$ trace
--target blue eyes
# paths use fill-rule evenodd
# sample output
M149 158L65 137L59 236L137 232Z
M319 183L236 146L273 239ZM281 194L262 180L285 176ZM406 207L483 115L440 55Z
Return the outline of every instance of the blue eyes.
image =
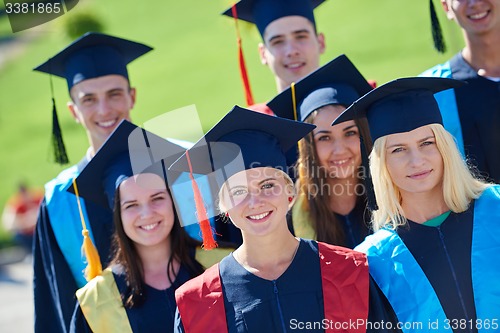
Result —
M420 147L425 147L435 145L435 141L425 141L420 144ZM404 146L400 146L402 147L398 147L392 150L391 153L396 153L401 152L406 150L408 149Z
M247 195L248 193L248 189L246 188L242 188L238 189L235 189L230 192L230 195L234 197L235 196ZM270 182L266 182L261 185L260 190L265 190L272 189L275 185L275 184Z

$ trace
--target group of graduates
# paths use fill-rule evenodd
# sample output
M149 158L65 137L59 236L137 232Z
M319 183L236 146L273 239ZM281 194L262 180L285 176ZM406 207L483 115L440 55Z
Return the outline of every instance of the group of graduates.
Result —
M500 147L500 42L500 2L496 0L440 0L447 15L461 26L467 46L446 64L439 65L418 77L402 78L374 87L344 54L319 67L319 57L325 49L325 37L316 30L313 9L324 1L300 0L241 0L223 14L255 23L263 39L258 49L262 60L275 75L278 95L268 102L243 107L235 106L194 144L156 135L132 123L130 117L137 91L130 84L126 65L151 50L148 45L90 31L34 70L66 78L71 99L67 106L75 119L85 128L90 146L83 159L46 184L35 233L34 264L35 332L449 332L492 332L500 330L500 262L494 259L500 248L500 158L494 147ZM67 161L60 128L54 120L53 140L58 161ZM243 80L248 102L252 101L247 81ZM439 38L439 27L434 24L434 36Z

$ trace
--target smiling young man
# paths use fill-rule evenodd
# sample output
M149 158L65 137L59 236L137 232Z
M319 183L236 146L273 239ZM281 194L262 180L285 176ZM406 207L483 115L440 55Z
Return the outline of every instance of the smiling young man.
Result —
M130 120L130 112L135 102L135 88L131 88L126 65L152 49L148 46L112 36L96 33L87 33L34 70L67 79L71 100L67 105L74 119L85 129L90 145L85 156L79 163L63 171L55 178L45 185L45 197L41 205L35 233L33 252L34 280L35 332L67 332L76 302L75 291L86 283L84 272L86 264L81 249L83 240L81 214L84 219L103 266L108 263L113 228L111 211L92 203L81 200L83 210L80 214L76 196L66 191L72 182L89 162L113 131L123 119ZM55 129L56 155L62 156L62 137L55 117Z
M451 59L445 63L436 66L421 74L425 76L452 78L465 81L469 84L459 88L442 92L436 95L442 114L445 128L453 134L463 155L474 164L484 177L496 183L500 182L500 156L497 152L500 145L500 134L498 130L500 123L500 25L500 0L440 0L449 20L455 21L461 28L465 42L465 47Z
M236 4L234 8L227 9L224 14L233 17L237 14L237 18L255 24L261 34L263 42L258 45L261 62L269 68L274 76L278 93L286 89L294 82L298 81L318 68L320 64L319 58L325 49L325 39L323 34L317 32L313 10L325 0L242 0ZM265 113L272 114L271 110L264 104L254 104L249 109Z

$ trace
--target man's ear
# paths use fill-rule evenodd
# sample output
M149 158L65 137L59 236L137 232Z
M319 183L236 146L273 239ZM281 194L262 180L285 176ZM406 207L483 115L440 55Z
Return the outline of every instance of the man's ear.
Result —
M441 0L441 4L443 8L443 9L446 13L447 17L449 20L453 20L455 17L453 12L448 5L448 4L447 0Z
M317 37L320 48L319 49L319 53L322 54L325 52L326 46L325 38L323 33L319 33L318 35L317 33Z
M76 121L78 123L80 123L79 116L78 117L77 107L72 101L68 101L67 104L67 106L72 116Z
M135 87L131 87L129 93L131 97L132 103L131 108L129 109L133 109L134 105L135 107L136 97L136 89Z
M261 62L263 65L267 65L268 64L266 54L266 47L263 43L259 43L258 48L260 58Z

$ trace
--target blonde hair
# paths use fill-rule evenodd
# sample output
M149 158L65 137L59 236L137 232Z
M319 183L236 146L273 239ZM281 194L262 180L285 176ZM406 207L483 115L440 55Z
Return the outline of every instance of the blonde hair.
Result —
M286 189L283 193L288 196L293 196L293 200L288 207L291 207L295 201L296 195L296 189L294 183L288 174L281 170L276 168L267 167L273 169L276 173L276 175L280 175L284 178L286 185ZM217 206L219 210L222 216L227 211L227 207L224 206L223 201L225 190L227 186L227 179L222 185L219 190L218 195L218 202Z
M443 194L444 200L449 209L456 213L464 212L469 206L472 200L478 198L486 188L491 185L473 175L457 149L455 141L451 134L444 129L442 125L438 124L430 124L429 126L433 132L435 137L437 147L442 157L444 166L443 177ZM392 180L388 171L386 163L386 146L387 136L379 138L375 141L370 157L370 169L372 176L375 193L379 209L373 212L373 228L376 231L383 227L389 227L395 229L400 226L404 226L407 222L401 204L402 198L399 190Z

